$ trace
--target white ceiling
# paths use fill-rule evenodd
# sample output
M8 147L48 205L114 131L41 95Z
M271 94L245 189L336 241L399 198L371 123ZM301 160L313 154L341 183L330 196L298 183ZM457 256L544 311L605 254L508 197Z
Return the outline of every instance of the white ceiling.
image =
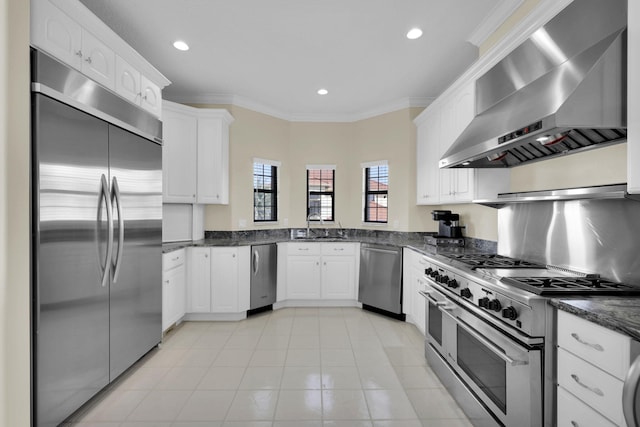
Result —
M524 0L169 0L80 0L172 82L163 92L164 98L180 102L203 103L233 103L290 120L333 121L351 121L410 106L425 106L455 80L478 56L477 46ZM425 34L418 40L408 40L404 34L414 26L422 28ZM181 52L171 46L175 39L185 40L190 46L190 51ZM315 93L321 87L329 89L329 95L320 96Z

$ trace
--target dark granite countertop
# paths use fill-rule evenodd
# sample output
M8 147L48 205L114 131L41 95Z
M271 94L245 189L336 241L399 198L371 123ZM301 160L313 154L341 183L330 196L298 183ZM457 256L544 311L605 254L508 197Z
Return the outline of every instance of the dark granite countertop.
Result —
M559 309L573 314L607 328L626 335L635 340L640 341L640 297L635 297L631 296L623 297L593 296L595 297L565 298L557 298L550 301L553 306Z
M488 247L482 243L485 241L474 240L473 245L467 244L467 247L437 247L425 244L424 238L417 238L411 235L402 236L399 232L391 237L387 236L378 237L370 236L357 236L346 238L337 237L304 239L293 239L280 237L266 238L217 238L194 241L163 243L163 253L168 253L180 249L188 247L204 247L245 246L276 243L291 242L298 242L302 243L307 242L320 243L325 242L366 243L379 244L397 247L407 247L423 254L433 256L445 253L495 253L495 249L491 244L494 242L489 242Z

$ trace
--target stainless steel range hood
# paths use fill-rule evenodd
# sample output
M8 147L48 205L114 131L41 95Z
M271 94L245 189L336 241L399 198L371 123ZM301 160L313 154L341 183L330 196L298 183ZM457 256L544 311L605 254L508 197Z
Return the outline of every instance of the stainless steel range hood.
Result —
M440 167L508 167L601 146L626 141L626 40L627 0L576 0L479 79L476 84L476 116L439 162Z

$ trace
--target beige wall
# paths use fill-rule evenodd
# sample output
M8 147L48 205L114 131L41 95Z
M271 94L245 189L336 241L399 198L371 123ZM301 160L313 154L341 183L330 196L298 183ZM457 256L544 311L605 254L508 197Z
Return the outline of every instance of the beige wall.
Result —
M623 183L627 183L627 159L626 142L608 147L596 149L567 156L521 166L511 169L511 191L526 191L577 187L584 186Z
M193 105L202 108L227 108L235 119L230 128L229 175L229 184L230 188L229 205L211 205L207 207L205 214L205 230L229 230L240 229L239 220L245 220L248 228L253 228L253 217L252 174L253 158L258 158L281 161L280 176L281 183L280 188L279 209L281 214L289 211L289 182L290 166L288 160L289 122L237 106L203 105ZM278 224L269 224L270 229L283 227L281 220Z
M28 426L30 422L30 327L29 236L30 232L29 217L29 104L29 2L24 0L0 0L0 100L0 234L1 238L0 253L0 426Z
M422 108L410 108L351 123L332 123L290 122L235 106L226 106L235 118L230 130L230 202L228 206L207 205L205 216L205 230L240 230L240 220L246 220L246 229L302 227L306 225L306 164L336 164L335 218L346 228L370 227L406 231L421 227L423 217L415 205L415 127L412 120L421 112ZM280 161L279 224L256 225L252 221L252 180L251 163L254 157ZM390 221L386 226L365 226L362 221L362 176L361 163L376 160L388 160L390 169L390 187L389 191ZM197 107L221 107L200 105Z

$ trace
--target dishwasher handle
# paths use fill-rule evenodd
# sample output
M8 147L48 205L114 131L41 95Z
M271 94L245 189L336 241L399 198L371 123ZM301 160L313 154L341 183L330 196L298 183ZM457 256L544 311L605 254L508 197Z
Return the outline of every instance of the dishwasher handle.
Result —
M399 251L397 250L384 249L380 248L367 247L363 247L362 250L370 251L375 252L387 254L397 255Z

